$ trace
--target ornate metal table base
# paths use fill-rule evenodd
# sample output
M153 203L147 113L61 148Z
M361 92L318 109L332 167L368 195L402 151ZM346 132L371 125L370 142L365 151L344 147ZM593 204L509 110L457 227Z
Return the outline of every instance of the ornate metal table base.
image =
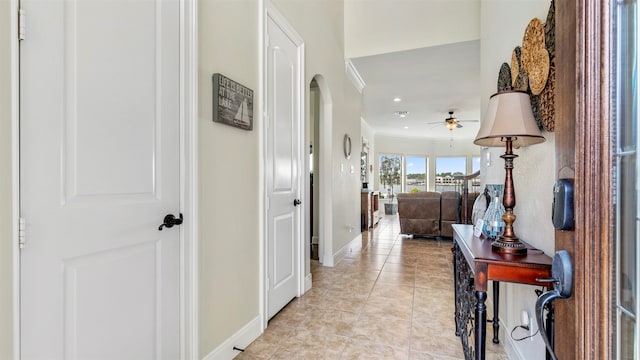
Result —
M470 344L474 339L475 319L472 310L476 308L477 299L474 295L474 279L468 265L457 244L454 244L454 266L455 288L455 311L456 335L461 337L462 344L464 353L467 360L475 358L474 349L476 347Z
M487 322L486 309L485 301L487 297L486 292L482 291L475 291L473 274L466 261L457 244L454 244L454 266L455 288L455 311L456 335L461 337L462 345L466 360L476 359L475 349L479 349L476 345L484 347L486 335L486 326L476 326L475 319L480 319L481 322ZM499 307L499 281L493 281L493 293L494 297L493 306L494 314L491 321L493 325L493 343L499 344L499 321L498 317Z
M454 242L455 315L456 335L460 336L466 360L484 360L486 355L487 308L485 303L487 298L488 282L493 281L493 343L499 343L498 335L499 331L499 282L505 282L543 286L549 285L537 280L549 276L551 268L551 258L540 251L529 252L527 256L514 258L505 257L492 251L490 241L485 241L473 235L473 225L453 224ZM553 331L553 309L549 309L547 316L548 327Z

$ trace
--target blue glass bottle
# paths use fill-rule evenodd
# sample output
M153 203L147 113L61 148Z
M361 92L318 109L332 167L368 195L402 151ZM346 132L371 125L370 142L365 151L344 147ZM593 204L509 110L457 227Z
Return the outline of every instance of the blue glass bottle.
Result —
M489 239L497 239L504 233L506 225L502 217L505 211L502 201L503 184L492 184L488 186L491 197L491 202L488 209L487 209L483 218L483 225L482 232L485 237Z

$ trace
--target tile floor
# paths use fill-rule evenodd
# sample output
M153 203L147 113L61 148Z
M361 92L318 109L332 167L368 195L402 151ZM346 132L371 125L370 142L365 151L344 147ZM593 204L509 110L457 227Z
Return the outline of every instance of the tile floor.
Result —
M313 260L311 264L313 282L312 289L289 304L269 322L267 330L235 359L464 359L459 338L455 336L451 240L411 239L399 235L398 216L385 216L373 231L363 232L363 250L349 255L332 268L325 267ZM501 345L493 345L489 339L487 343L487 359L503 360L507 358Z

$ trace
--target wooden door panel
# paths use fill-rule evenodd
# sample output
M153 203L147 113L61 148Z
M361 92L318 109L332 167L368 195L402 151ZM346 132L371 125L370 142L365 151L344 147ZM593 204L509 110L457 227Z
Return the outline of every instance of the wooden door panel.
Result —
M556 166L558 178L576 178L575 167L575 150L576 88L575 84L576 70L575 53L576 45L576 2L572 1L560 1L556 3L556 93L555 100ZM573 296L568 299L555 301L556 320L555 325L555 334L564 334L555 338L555 350L560 359L577 359L578 350L575 340L577 336L579 317L577 309L581 307L577 305L583 298L581 289L583 282L579 269L583 264L576 256L576 231L555 231L555 250L566 249L570 254L575 267L574 290ZM574 182L577 188L579 179Z
M556 165L558 178L574 178L575 190L575 231L555 231L555 250L566 249L572 256L574 267L574 290L571 298L555 301L556 353L560 359L604 359L610 357L611 335L613 331L611 321L611 277L613 272L611 227L612 189L611 167L609 67L609 15L610 1L586 2L574 0L556 1L556 104L555 108L556 124Z

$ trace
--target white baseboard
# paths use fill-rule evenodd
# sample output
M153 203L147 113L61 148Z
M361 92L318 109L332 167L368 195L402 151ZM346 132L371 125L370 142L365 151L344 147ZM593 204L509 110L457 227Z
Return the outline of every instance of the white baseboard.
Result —
M515 341L510 337L510 332L506 330L507 327L500 317L498 320L500 326L499 329L499 334L498 334L500 342L504 349L508 359L519 360L525 360L522 355L517 349L515 345ZM486 335L487 333L486 346L493 346L492 340L493 336L493 328L491 324L487 322ZM493 309L493 299L489 298L486 302L487 309Z
M203 360L227 360L232 359L240 353L239 351L233 350L233 346L244 349L245 348L258 337L262 334L262 331L260 317L257 316L225 341L210 353L203 358Z
M339 250L333 255L333 264L337 264L341 260L346 257L347 254L355 252L358 252L362 250L362 235L359 233L355 238Z
M509 359L523 360L523 357L517 349L515 342L508 334L501 338L503 343L504 349ZM504 327L505 329L505 324L500 320L500 331L502 334ZM504 332L505 334L508 332Z
M334 265L334 256L325 251L323 258L322 265L328 267L333 267Z
M304 291L305 293L312 288L312 275L310 272L305 278L305 287Z

